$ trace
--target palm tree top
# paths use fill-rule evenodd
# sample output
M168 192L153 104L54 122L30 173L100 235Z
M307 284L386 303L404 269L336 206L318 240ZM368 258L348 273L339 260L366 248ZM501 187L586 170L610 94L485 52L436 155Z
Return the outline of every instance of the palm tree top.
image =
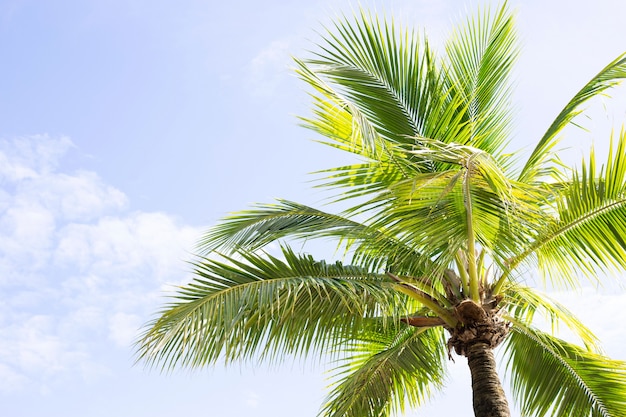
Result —
M606 162L600 164L592 151L579 171L562 164L555 149L565 129L589 101L626 78L626 55L621 55L592 78L559 113L524 161L522 152L510 152L513 116L510 75L519 52L513 14L506 4L496 9L484 8L454 29L441 54L434 52L425 36L363 10L353 18L341 18L327 31L309 59L295 59L297 75L311 88L312 114L301 118L301 123L323 137L319 142L356 156L354 163L321 171L318 187L331 190L341 209L333 213L283 199L234 213L212 228L200 239L192 282L179 290L138 340L139 358L152 365L200 367L215 363L249 359L278 360L287 355L329 354L338 360L329 397L321 412L325 416L386 416L423 403L436 390L443 389L447 357L466 356L474 379L474 410L476 415L508 416L508 405L495 370L492 350L501 345L514 396L526 416L569 415L626 416L626 364L603 357L594 334L562 306L524 284L524 273L537 268L552 286L575 287L582 275L597 281L598 271L626 270L626 132L614 136ZM563 323L576 334L581 347L536 328L536 312L554 323ZM340 261L323 261L293 248L310 241L331 242ZM271 243L281 247L277 255L269 248Z

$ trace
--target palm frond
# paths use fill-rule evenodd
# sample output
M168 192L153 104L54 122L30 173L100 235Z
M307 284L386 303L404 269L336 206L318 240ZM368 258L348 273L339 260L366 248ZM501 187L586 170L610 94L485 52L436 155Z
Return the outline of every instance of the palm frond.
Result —
M367 202L367 209L377 208L370 222L376 228L385 230L407 246L416 248L422 252L423 258L436 259L443 254L449 258L449 254L463 245L465 228L465 221L463 215L463 201L460 189L459 171L451 170L430 174L423 174L409 180L398 182L385 193ZM440 259L437 263L443 268L450 264L450 259Z
M316 173L326 176L319 180L317 187L338 190L337 196L331 198L333 203L357 199L357 205L365 197L371 199L373 195L383 193L391 186L397 182L411 177L420 171L420 164L411 163L406 157L399 156L389 161L382 160L344 166L324 170ZM358 209L351 209L352 213ZM397 152L394 156L398 156Z
M433 391L443 388L446 359L445 341L441 329L420 329L404 325L400 330L382 326L374 321L373 325L366 325L361 335L350 346L347 350L346 356L334 370L332 390L321 414L326 417L381 417L403 412L406 407L416 407L429 398Z
M338 91L362 111L383 137L396 141L403 141L402 136L416 134L417 126L412 100L419 102L421 98L415 90L424 83L420 80L429 54L425 46L415 35L398 31L393 22L381 22L376 18L362 12L360 17L351 22L345 19L336 23L333 31L328 31L324 45L320 45L323 52L307 62L318 67L317 73L325 77L339 87ZM408 85L412 81L417 81L412 86Z
M274 204L260 204L251 209L233 213L205 233L198 244L199 249L204 255L216 250L228 253L233 253L238 250L249 251L254 251L262 248L268 244L287 237L292 239L321 238L333 237L341 239L371 238L377 231L340 215L326 212L301 204L285 200L279 200Z
M528 238L533 235L534 223L544 215L538 210L535 197L541 195L539 191L509 179L504 171L490 155L474 147L422 138L422 148L411 151L420 158L447 167L436 172L418 173L411 178L401 179L387 185L387 189L354 209L359 213L374 213L369 224L394 236L407 245L416 248L426 257L439 259L437 264L443 267L451 262L457 251L465 249L469 228L467 210L471 207L473 232L481 246L490 248L495 262L501 263L527 245Z
M570 182L552 188L555 194L556 215L539 229L537 237L511 263L515 265L533 254L537 256L540 269L556 283L571 286L576 282L576 271L584 273L592 280L596 279L598 271L607 271L613 268L624 269L626 264L626 133L622 130L616 147L612 145L607 161L598 172L593 151L580 173L574 172Z
M427 42L416 33L397 28L393 21L382 21L364 12L352 21L344 19L336 23L334 31L329 30L315 58L304 61L297 61L298 71L302 79L314 88L314 117L303 119L304 124L335 142L343 149L369 157L380 153L393 144L416 145L415 137L428 137L448 141L458 136L465 123L461 120L467 105L458 94L454 94Z
M334 90L332 86L323 79L304 62L296 59L297 66L296 71L302 80L315 89L316 93L311 95L314 103L313 110L313 117L301 117L304 126L328 138L330 140L323 143L351 153L376 160L384 156L384 150L388 145L382 140L375 127L353 102Z
M530 183L552 173L555 168L559 168L560 164L557 157L553 152L553 149L560 139L559 135L568 124L578 115L583 112L582 106L591 99L603 94L607 90L621 83L626 77L626 53L624 53L604 68L585 85L570 101L552 123L532 152L520 174L520 181Z
M616 417L626 415L626 363L608 358L586 350L547 334L515 322L514 327L507 339L504 353L508 358L507 367L514 397L521 407L522 415L539 417L552 416Z
M590 329L585 326L570 310L547 295L533 288L523 286L515 284L508 287L505 294L507 311L504 315L505 319L515 320L520 322L527 326L535 325L536 314L539 314L539 320L546 320L551 327L553 334L559 330L561 324L565 325L573 334L579 337L581 341L589 351L593 351L597 353L602 353L599 340Z
M372 271L391 270L398 273L416 276L423 275L430 262L411 246L407 246L402 240L382 229L358 222L340 214L333 214L301 204L285 200L278 200L276 204L259 205L249 210L234 213L205 233L199 244L200 253L208 254L216 250L230 255L238 251L251 252L261 249L270 243L278 242L282 239L292 240L297 239L309 240L330 238L336 240L337 248L351 254L352 262Z
M212 259L202 259L194 263L195 276L192 282L180 288L158 319L150 323L138 343L139 357L150 364L160 363L169 368L176 366L200 367L212 364L223 358L225 362L250 359L259 356L272 360L287 354L306 354L311 351L327 353L339 348L338 343L358 331L366 317L390 317L385 322L392 326L399 321L399 316L408 314L400 302L404 297L392 289L394 284L384 275L372 274L362 268L345 265L320 263L309 256L296 255L291 249L283 247L284 261L266 254L239 253L243 260L225 257L223 261Z
M465 24L457 28L446 45L449 69L446 73L454 90L461 94L467 110L464 119L470 127L471 134L467 141L461 143L481 149L491 154L499 153L510 134L511 110L510 102L511 90L509 75L519 53L512 15L505 4L493 15L489 8L485 8L476 15L469 18Z

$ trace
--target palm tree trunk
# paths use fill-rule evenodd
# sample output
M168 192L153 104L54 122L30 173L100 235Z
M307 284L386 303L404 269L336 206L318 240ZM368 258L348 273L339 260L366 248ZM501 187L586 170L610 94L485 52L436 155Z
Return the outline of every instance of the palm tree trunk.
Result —
M477 343L469 347L466 353L472 377L473 405L475 417L510 417L510 413L508 403L500 382L499 376L496 371L496 365L492 349L486 343Z

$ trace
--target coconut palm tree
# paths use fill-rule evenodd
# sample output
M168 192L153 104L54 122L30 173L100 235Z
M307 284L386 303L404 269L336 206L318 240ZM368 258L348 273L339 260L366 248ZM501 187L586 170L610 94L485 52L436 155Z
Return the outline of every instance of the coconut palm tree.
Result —
M604 357L594 334L563 306L527 284L530 272L539 270L547 287L573 288L585 277L595 282L601 272L626 270L626 132L614 135L606 162L597 164L593 151L578 170L562 164L555 149L564 131L588 101L626 78L626 54L607 65L570 100L528 155L507 151L512 131L509 75L518 54L513 15L506 5L495 11L484 9L460 25L451 35L441 56L437 56L425 37L364 11L354 18L340 18L322 39L312 59L296 60L298 74L312 89L313 112L302 124L320 134L325 144L358 157L355 163L322 171L319 186L335 191L330 201L342 209L331 212L284 200L234 213L208 231L200 241L198 257L193 261L194 280L180 289L141 336L137 346L139 359L164 368L205 366L249 359L275 361L289 355L316 355L334 360L334 375L329 395L321 411L322 416L387 416L421 405L433 392L442 388L448 360L465 356L471 373L475 417L511 415L496 369L494 351L498 346L514 397L524 416L626 416L626 363ZM339 261L326 262L294 248L317 239L333 243ZM567 342L542 327L562 323L578 338Z

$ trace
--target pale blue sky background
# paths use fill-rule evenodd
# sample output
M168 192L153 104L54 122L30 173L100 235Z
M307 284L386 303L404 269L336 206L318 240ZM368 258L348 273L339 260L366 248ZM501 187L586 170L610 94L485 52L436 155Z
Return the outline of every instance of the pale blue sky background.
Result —
M9 417L52 416L166 416L187 414L214 416L315 416L324 396L324 367L298 363L272 369L248 367L162 374L134 366L131 344L140 325L152 317L168 284L188 280L186 260L202 230L228 212L278 197L317 204L324 197L309 187L307 173L334 165L344 157L313 143L314 134L298 127L294 116L308 113L308 99L302 85L290 71L290 56L305 56L317 29L339 10L349 14L354 1L280 1L16 0L0 0L0 415ZM517 71L518 132L515 147L531 147L566 101L596 72L626 49L626 3L619 1L510 1L516 10L524 49ZM588 315L587 323L604 339L608 354L626 361L621 324L624 320L625 291L612 289L582 301L587 289L578 294L556 294L576 311ZM392 14L406 25L425 27L436 44L473 2L455 1L393 0L361 3ZM593 131L587 135L573 129L569 160L578 161L592 142L606 151L609 129L626 121L626 86L610 101L605 99L593 108L594 119L582 122ZM451 369L451 387L414 416L472 416L468 375L463 357Z

